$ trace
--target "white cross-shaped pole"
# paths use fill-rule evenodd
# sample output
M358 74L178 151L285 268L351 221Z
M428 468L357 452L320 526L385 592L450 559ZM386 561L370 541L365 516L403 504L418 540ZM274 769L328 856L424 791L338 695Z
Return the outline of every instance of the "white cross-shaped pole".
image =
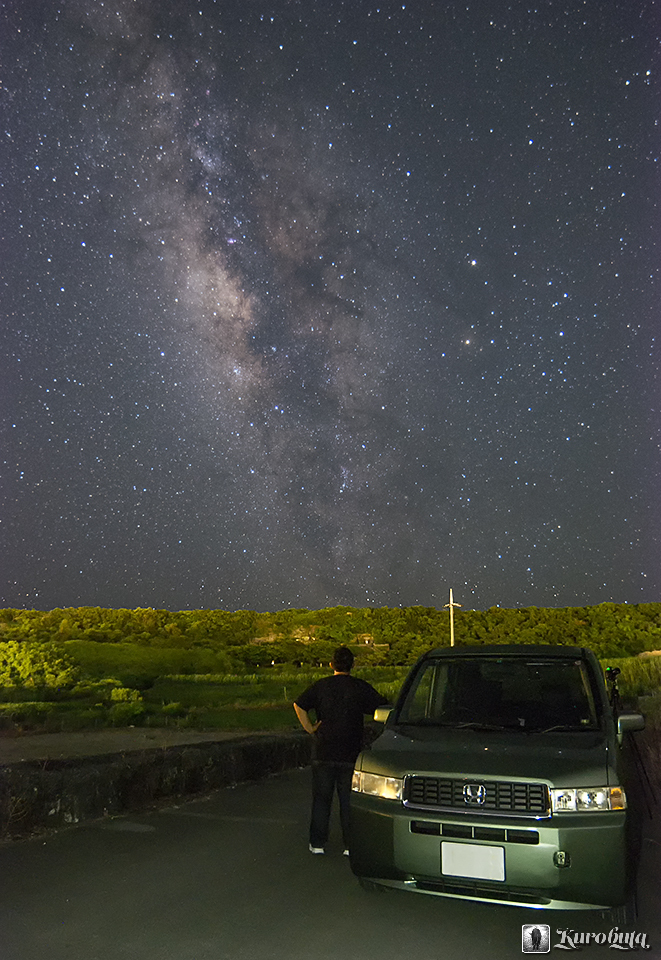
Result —
M444 605L445 607L449 607L450 625L450 645L454 647L454 620L453 613L454 607L459 607L463 605L453 602L453 591L450 587L449 594L449 603Z

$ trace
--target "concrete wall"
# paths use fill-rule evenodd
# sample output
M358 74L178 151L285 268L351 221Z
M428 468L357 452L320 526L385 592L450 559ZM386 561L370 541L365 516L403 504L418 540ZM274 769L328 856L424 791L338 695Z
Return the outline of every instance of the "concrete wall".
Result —
M0 837L7 840L27 837L42 831L93 819L146 809L161 801L203 793L238 782L258 779L310 763L311 738L303 733L267 736L248 736L230 740L91 757L38 761L23 761L0 767Z
M243 781L255 780L310 763L312 739L303 732L268 736L247 736L229 740L80 758L15 762L0 766L0 840L24 838L43 831L98 818L147 809L160 802L200 794ZM657 816L661 799L661 731L650 724L644 732L635 735L642 764L633 764L633 774L643 792L639 801Z

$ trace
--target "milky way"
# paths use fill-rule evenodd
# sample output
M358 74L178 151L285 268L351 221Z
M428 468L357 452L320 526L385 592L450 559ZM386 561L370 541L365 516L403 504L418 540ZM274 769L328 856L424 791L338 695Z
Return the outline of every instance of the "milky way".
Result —
M444 604L449 586L465 606L563 605L660 599L658 320L658 7L641 3L403 3L74 0L64 3L4 4L1 34L3 349L3 605L41 608L76 605L278 609L285 606Z

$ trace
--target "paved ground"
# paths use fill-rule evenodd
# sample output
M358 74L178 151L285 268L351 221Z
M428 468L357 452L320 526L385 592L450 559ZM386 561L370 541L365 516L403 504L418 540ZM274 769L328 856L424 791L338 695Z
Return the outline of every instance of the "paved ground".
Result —
M76 732L29 735L14 737L0 737L0 765L25 760L57 759L139 751L162 747L235 739L243 734L236 731L226 733L218 731L190 731L173 728L160 728L128 727ZM259 735L251 730L244 735Z
M310 856L306 841L309 795L309 770L296 770L258 783L242 784L172 808L76 826L48 837L0 845L0 960L311 960L510 960L521 955L521 928L524 923L549 923L556 944L559 928L590 933L611 929L594 913L560 913L462 902L399 892L368 894L359 887L340 848L336 822L327 857ZM641 956L661 958L661 830L655 820L646 830L641 871L641 914L634 930L645 931L653 947ZM579 953L584 960L621 956L619 952L591 943Z

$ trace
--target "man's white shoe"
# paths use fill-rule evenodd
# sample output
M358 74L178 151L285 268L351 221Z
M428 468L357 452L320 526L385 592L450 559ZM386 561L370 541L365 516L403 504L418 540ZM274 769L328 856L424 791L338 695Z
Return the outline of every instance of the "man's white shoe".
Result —
M311 844L309 844L309 851L313 854L325 854L325 851L323 847L318 847L314 846Z
M348 848L346 848L345 850L344 848L343 855L346 856L350 856L350 852Z

